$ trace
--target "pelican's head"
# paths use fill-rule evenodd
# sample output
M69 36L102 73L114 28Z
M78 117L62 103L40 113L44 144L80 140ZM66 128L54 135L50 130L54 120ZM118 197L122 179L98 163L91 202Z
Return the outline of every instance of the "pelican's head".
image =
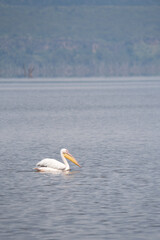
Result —
M75 158L71 155L67 149L61 149L61 154L66 158L71 161L78 166L81 167Z

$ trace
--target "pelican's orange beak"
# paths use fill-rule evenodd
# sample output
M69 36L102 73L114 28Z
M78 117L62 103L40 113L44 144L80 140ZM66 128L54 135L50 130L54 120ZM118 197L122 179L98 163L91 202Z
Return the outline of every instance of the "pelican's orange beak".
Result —
M71 161L78 166L81 167L75 158L69 153L63 153L64 157Z

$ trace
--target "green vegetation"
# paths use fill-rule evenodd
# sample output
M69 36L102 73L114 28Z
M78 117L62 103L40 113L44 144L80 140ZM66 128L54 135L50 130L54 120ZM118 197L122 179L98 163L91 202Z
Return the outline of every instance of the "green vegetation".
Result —
M76 76L113 76L136 75L160 75L160 4L155 0L141 1L135 0L131 1L127 0L98 0L100 1L92 0L80 1L72 0L47 1L41 0L37 1L29 0L0 0L0 77L23 77L26 75L37 77ZM29 73L32 68L32 74Z

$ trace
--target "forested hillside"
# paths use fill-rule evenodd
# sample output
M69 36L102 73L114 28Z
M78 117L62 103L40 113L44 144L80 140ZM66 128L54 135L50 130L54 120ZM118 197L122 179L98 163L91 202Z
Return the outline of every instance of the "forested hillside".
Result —
M131 1L127 0L64 0L41 0L37 1L31 0L0 0L0 77L53 77L62 76L66 77L75 76L110 76L155 75L160 75L160 1L152 0L135 0Z

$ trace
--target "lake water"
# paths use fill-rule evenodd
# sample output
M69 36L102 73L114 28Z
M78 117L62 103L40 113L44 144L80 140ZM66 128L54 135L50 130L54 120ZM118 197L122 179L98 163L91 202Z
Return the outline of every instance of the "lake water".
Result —
M136 78L122 79L94 79L90 80L76 79L34 79L0 79L0 86L0 200L0 240L26 240L31 239L58 240L83 239L104 240L109 239L160 240L160 78ZM37 162L46 157L50 157L61 160L59 152L61 148L67 148L78 161L82 167L81 169L70 163L72 169L70 174L55 175L50 173L38 173L33 170Z

